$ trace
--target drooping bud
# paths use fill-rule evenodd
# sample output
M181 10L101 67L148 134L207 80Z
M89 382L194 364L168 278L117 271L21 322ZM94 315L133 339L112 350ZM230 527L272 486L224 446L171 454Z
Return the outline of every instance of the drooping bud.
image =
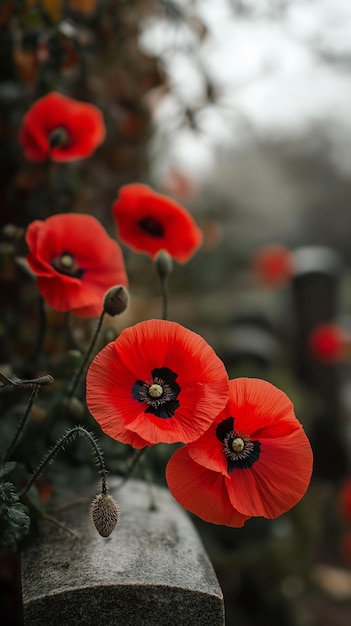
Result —
M126 309L129 303L129 294L127 290L124 286L120 285L111 288L106 292L103 303L104 311L111 316L115 316L123 313Z
M156 266L157 271L160 278L165 278L169 276L172 271L173 267L173 263L172 258L166 250L161 250L157 255L155 260Z
M97 530L102 537L108 537L113 531L119 523L120 517L119 507L112 497L106 493L101 493L96 496L93 501L91 507L91 515L95 526Z

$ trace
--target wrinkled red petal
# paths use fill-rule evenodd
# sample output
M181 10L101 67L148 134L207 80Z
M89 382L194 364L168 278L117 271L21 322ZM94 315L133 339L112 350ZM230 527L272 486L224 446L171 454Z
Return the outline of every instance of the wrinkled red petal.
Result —
M80 316L87 317L100 315L103 307L103 298L107 290L114 285L127 285L127 280L122 253L118 243L111 239L101 224L93 216L81 214L61 214L50 217L44 221L36 220L29 225L26 232L26 239L29 249L27 261L31 269L38 277L38 288L46 302L54 308L60 311L71 311ZM80 278L61 273L52 265L55 259L60 257L64 253L71 254L77 266L83 273Z
M112 208L120 240L135 250L155 257L160 250L166 250L173 258L182 263L188 261L202 243L202 233L189 213L180 205L170 198L154 191L148 186L141 184L130 184L122 187L119 192L119 196ZM144 230L140 225L140 221L146 219L153 219L160 225L162 233L156 236L152 235Z
M230 388L230 396L226 410L227 416L235 417L235 430L240 433L250 435L252 439L259 439L262 437L280 437L288 434L301 427L295 416L292 402L284 392L265 380L246 378L238 378L229 382Z
M194 461L210 470L221 473L225 476L228 475L227 468L227 460L223 450L223 442L218 439L216 435L217 419L202 436L193 442L188 444L188 454ZM222 411L220 415L224 415Z
M313 457L310 444L304 431L301 427L288 435L278 438L260 440L261 446L259 459L249 469L234 469L225 481L229 496L233 506L243 514L247 515L274 518L289 510L304 496L309 484L312 471Z
M227 373L222 362L202 337L176 323L162 320L149 320L125 329L115 341L107 346L95 357L88 371L87 386L87 400L89 409L104 431L115 439L120 439L121 428L132 431L151 444L162 442L173 443L181 441L186 443L197 438L209 427L215 416L225 405L228 397L228 382ZM166 419L145 412L149 405L132 398L132 388L137 380L151 381L153 368L167 367L178 375L176 381L181 390L178 396L180 406L175 411L173 417Z
M207 522L235 527L242 527L249 516L239 513L232 505L229 499L223 475L209 470L194 462L189 456L187 446L175 452L169 461L166 468L166 477L169 489L175 499L185 508Z
M234 417L234 429L238 434L249 435L251 439L257 440L281 437L300 429L300 424L294 415L293 406L286 394L266 381L258 379L240 378L229 381L229 400L224 410L217 416L213 425L198 439L189 445L189 455L198 463L203 465L209 469L228 475L227 468L227 460L223 451L223 443L216 437L216 428L221 422L229 417Z

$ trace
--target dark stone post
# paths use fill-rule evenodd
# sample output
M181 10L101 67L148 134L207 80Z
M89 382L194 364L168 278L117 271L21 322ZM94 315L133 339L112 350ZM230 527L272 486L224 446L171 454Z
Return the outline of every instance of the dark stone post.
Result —
M335 480L341 478L347 470L347 457L344 445L344 418L341 400L341 380L339 364L318 362L311 353L309 347L309 336L316 326L326 323L335 322L338 312L339 281L341 276L342 264L338 253L331 248L319 246L306 246L294 250L295 266L295 274L292 282L293 304L295 315L296 332L295 343L295 360L297 377L318 399L320 410L315 418L311 434L311 440L315 458L315 475Z

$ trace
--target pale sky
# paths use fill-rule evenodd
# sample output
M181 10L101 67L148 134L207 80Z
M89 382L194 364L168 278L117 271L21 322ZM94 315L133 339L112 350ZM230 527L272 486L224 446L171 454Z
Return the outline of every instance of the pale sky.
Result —
M198 0L193 3L177 0L190 17L192 6L200 13L209 33L200 45L195 34L185 25L153 21L147 23L142 41L145 47L160 54L171 77L172 93L163 99L156 112L156 119L160 134L154 153L159 152L162 168L176 166L202 178L212 167L216 158L216 147L226 145L237 146L256 133L261 137L285 137L303 135L310 126L317 123L323 126L331 144L332 158L344 171L351 174L351 0L293 0L287 3L283 15L276 17L268 8L279 4L279 0L241 0L241 5L254 10L254 20L243 15L235 18L229 0ZM185 126L176 131L185 104L193 107L204 104L203 68L220 93L217 104L207 106L197 114L196 120L201 132L195 133Z

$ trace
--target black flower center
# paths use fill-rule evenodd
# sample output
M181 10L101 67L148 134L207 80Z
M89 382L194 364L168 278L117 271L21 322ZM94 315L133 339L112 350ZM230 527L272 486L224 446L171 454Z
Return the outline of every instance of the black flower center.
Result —
M69 147L71 144L70 138L68 132L66 128L62 126L63 127L58 127L52 130L49 135L49 139L50 149L58 147L63 148Z
M234 425L234 417L229 417L219 423L216 429L216 436L223 444L223 451L226 457L228 474L230 473L235 469L246 469L251 467L258 459L260 455L260 442L256 440L251 440L249 436L236 432Z
M158 238L162 238L165 232L163 224L158 220L151 216L142 218L138 221L138 225L144 232L153 237Z
M73 255L69 252L64 252L59 256L54 257L51 262L52 267L57 271L62 274L81 279L85 271L84 269L78 267L78 265Z
M171 418L179 406L178 395L181 389L176 382L177 374L167 367L153 369L151 373L152 377L151 381L136 380L132 388L132 395L135 400L146 403L149 406L145 409L145 413L152 413L158 417L165 419Z

